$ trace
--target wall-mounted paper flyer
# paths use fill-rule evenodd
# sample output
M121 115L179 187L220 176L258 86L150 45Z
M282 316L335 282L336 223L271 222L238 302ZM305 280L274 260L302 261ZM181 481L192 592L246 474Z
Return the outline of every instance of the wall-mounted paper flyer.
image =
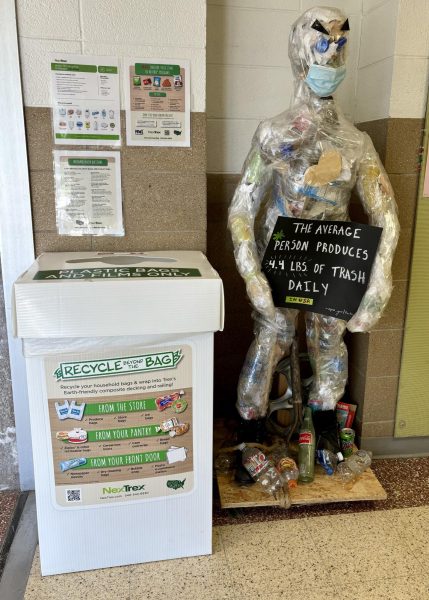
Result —
M120 152L74 151L59 150L54 152L56 210L57 229L59 234L75 236L84 235L109 235L120 236L124 235L122 207Z
M186 60L164 59L154 59L124 59L124 85L126 108L127 144L133 146L167 146L190 147L190 62Z
M63 145L100 145L117 146L121 145L119 76L118 59L110 57L89 56L56 53L51 55L50 67L51 71L53 132L55 143Z

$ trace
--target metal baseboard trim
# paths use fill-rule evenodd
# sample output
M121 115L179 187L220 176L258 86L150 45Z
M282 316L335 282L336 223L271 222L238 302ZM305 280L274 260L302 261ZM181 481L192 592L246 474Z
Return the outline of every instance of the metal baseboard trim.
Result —
M401 438L383 437L369 438L361 437L358 441L359 447L373 452L373 456L380 458L399 458L422 457L429 456L429 437Z
M1 600L23 600L32 564L37 542L37 522L35 496L33 491L28 496L12 543L7 558L0 583L0 596Z

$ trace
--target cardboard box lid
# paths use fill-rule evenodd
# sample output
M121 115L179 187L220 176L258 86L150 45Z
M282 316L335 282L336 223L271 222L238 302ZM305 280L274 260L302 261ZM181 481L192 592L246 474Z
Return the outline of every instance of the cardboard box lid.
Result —
M83 337L204 332L222 330L224 319L224 304L222 280L201 252L189 251L156 251L136 253L77 252L69 253L43 253L14 284L14 314L15 336L25 338Z

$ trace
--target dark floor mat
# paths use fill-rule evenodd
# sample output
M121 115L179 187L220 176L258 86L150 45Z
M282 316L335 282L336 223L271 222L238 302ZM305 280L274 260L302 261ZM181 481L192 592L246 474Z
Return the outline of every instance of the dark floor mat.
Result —
M8 554L8 552L13 539L18 522L26 500L27 494L19 491L4 491L0 493L0 577Z

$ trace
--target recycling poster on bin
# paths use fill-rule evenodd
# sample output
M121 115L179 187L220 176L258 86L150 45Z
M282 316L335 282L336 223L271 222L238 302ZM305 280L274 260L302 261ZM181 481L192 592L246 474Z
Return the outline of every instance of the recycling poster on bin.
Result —
M279 217L277 221L262 261L262 269L272 289L274 303L277 307L303 309L348 321L356 312L368 285L372 267L380 240L382 228L350 222L309 220Z
M173 347L144 348L138 353L112 351L112 354L99 353L51 358L45 360L49 416L56 503L62 507L75 507L158 498L186 493L193 489L192 374L192 349L187 344Z

